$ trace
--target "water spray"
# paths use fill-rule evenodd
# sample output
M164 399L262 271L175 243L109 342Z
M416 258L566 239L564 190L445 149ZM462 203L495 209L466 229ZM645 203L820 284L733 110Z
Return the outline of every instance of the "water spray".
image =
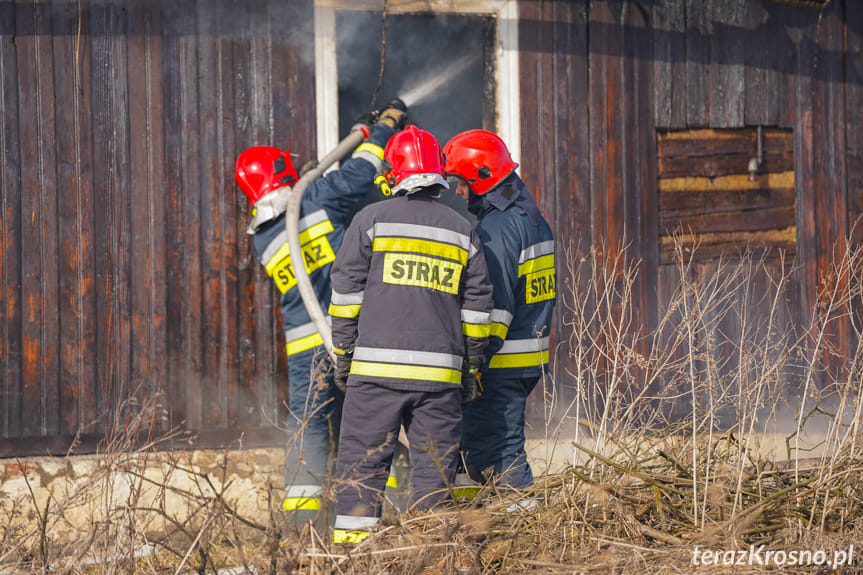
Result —
M445 84L454 80L467 69L480 57L480 53L475 52L466 54L443 69L437 69L421 82L402 92L399 97L404 103L409 108L423 101L433 94Z

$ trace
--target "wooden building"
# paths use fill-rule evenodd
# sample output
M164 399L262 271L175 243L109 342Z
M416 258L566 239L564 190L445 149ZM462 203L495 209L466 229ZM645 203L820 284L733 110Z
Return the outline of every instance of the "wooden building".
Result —
M120 433L137 413L149 416L148 433L211 447L236 442L279 445L287 374L276 291L258 263L245 230L250 210L233 181L234 159L253 143L288 146L304 160L326 153L342 130L334 119L344 114L340 44L352 13L369 12L379 27L359 30L380 45L383 32L391 34L387 58L394 58L398 21L433 16L444 26L466 26L484 41L477 124L499 131L509 142L558 239L559 262L567 246L582 254L591 246L629 246L629 256L641 262L636 298L648 328L657 318L661 293L675 272L669 240L676 228L707 237L698 265L709 268L717 254L747 243L796 258L791 317L802 316L816 304L818 280L836 246L860 240L863 228L854 224L863 211L863 12L854 0L455 0L444 2L402 0L0 0L0 453L0 457L93 450L101 439ZM407 44L436 63L444 57L440 31L431 39ZM557 339L564 341L564 306L558 306ZM158 398L159 410L147 412L148 398Z

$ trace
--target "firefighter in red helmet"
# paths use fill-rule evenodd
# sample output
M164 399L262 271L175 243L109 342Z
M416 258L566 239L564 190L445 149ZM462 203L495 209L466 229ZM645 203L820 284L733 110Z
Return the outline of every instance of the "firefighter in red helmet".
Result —
M284 509L290 512L315 512L320 509L323 492L322 481L327 477L329 454L333 451L332 416L336 402L340 400L324 367L326 355L322 340L306 310L292 271L285 223L286 195L283 186L293 186L300 178L292 163L290 151L268 146L254 146L242 152L236 163L235 178L252 206L252 217L247 232L253 236L253 244L262 264L281 292L281 308L285 332L289 377L286 465ZM311 183L304 193L300 207L299 236L307 271L317 297L324 309L330 304L331 290L329 271L342 242L352 208L375 189L374 179L382 167L384 147L394 133L405 125L406 111L401 101L394 101L384 111L359 117L355 129L363 129L366 139L338 169Z
M335 382L346 389L337 464L336 542L356 542L368 536L381 516L381 498L400 425L404 425L410 445L412 509L425 509L438 503L453 485L461 435L462 406L474 399L474 373L481 362L488 335L492 298L481 243L465 218L439 200L439 193L447 187L443 174L444 159L439 144L431 133L409 125L386 145L384 168L393 198L364 208L354 217L331 271L333 294L331 305L333 343L338 355Z
M547 369L549 357L549 333L556 296L554 240L550 227L540 212L524 183L515 171L517 166L501 138L488 130L471 130L455 136L445 145L446 171L451 187L468 202L468 210L478 218L476 230L482 242L494 291L494 306L491 316L490 338L481 370L481 394L464 413L463 447L468 472L473 480L482 482L491 474L499 484L521 489L530 486L534 478L526 458L524 430L526 399Z

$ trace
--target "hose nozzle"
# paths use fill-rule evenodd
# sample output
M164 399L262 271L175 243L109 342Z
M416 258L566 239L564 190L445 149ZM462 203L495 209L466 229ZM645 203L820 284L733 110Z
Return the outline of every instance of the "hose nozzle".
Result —
M394 98L388 102L384 109L390 108L394 108L399 110L403 112L407 112L407 107L403 100L399 98Z

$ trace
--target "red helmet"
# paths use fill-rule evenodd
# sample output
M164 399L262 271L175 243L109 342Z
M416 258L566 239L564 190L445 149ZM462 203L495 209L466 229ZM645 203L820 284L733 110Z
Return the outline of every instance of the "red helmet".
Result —
M437 184L448 186L443 176L445 160L439 142L430 132L420 129L412 124L389 139L384 152L386 174L394 196L400 192L410 193L419 189Z
M237 159L235 171L235 178L238 185L244 192L253 206L263 197L272 191L280 187L295 184L299 177L290 159L289 150L282 151L275 147L265 146L254 146L243 151Z
M446 163L445 170L448 175L453 175L463 178L476 194L484 194L494 187L514 170L518 165L512 158L507 147L501 138L495 134L485 130L477 129L464 132L452 138L445 146Z

